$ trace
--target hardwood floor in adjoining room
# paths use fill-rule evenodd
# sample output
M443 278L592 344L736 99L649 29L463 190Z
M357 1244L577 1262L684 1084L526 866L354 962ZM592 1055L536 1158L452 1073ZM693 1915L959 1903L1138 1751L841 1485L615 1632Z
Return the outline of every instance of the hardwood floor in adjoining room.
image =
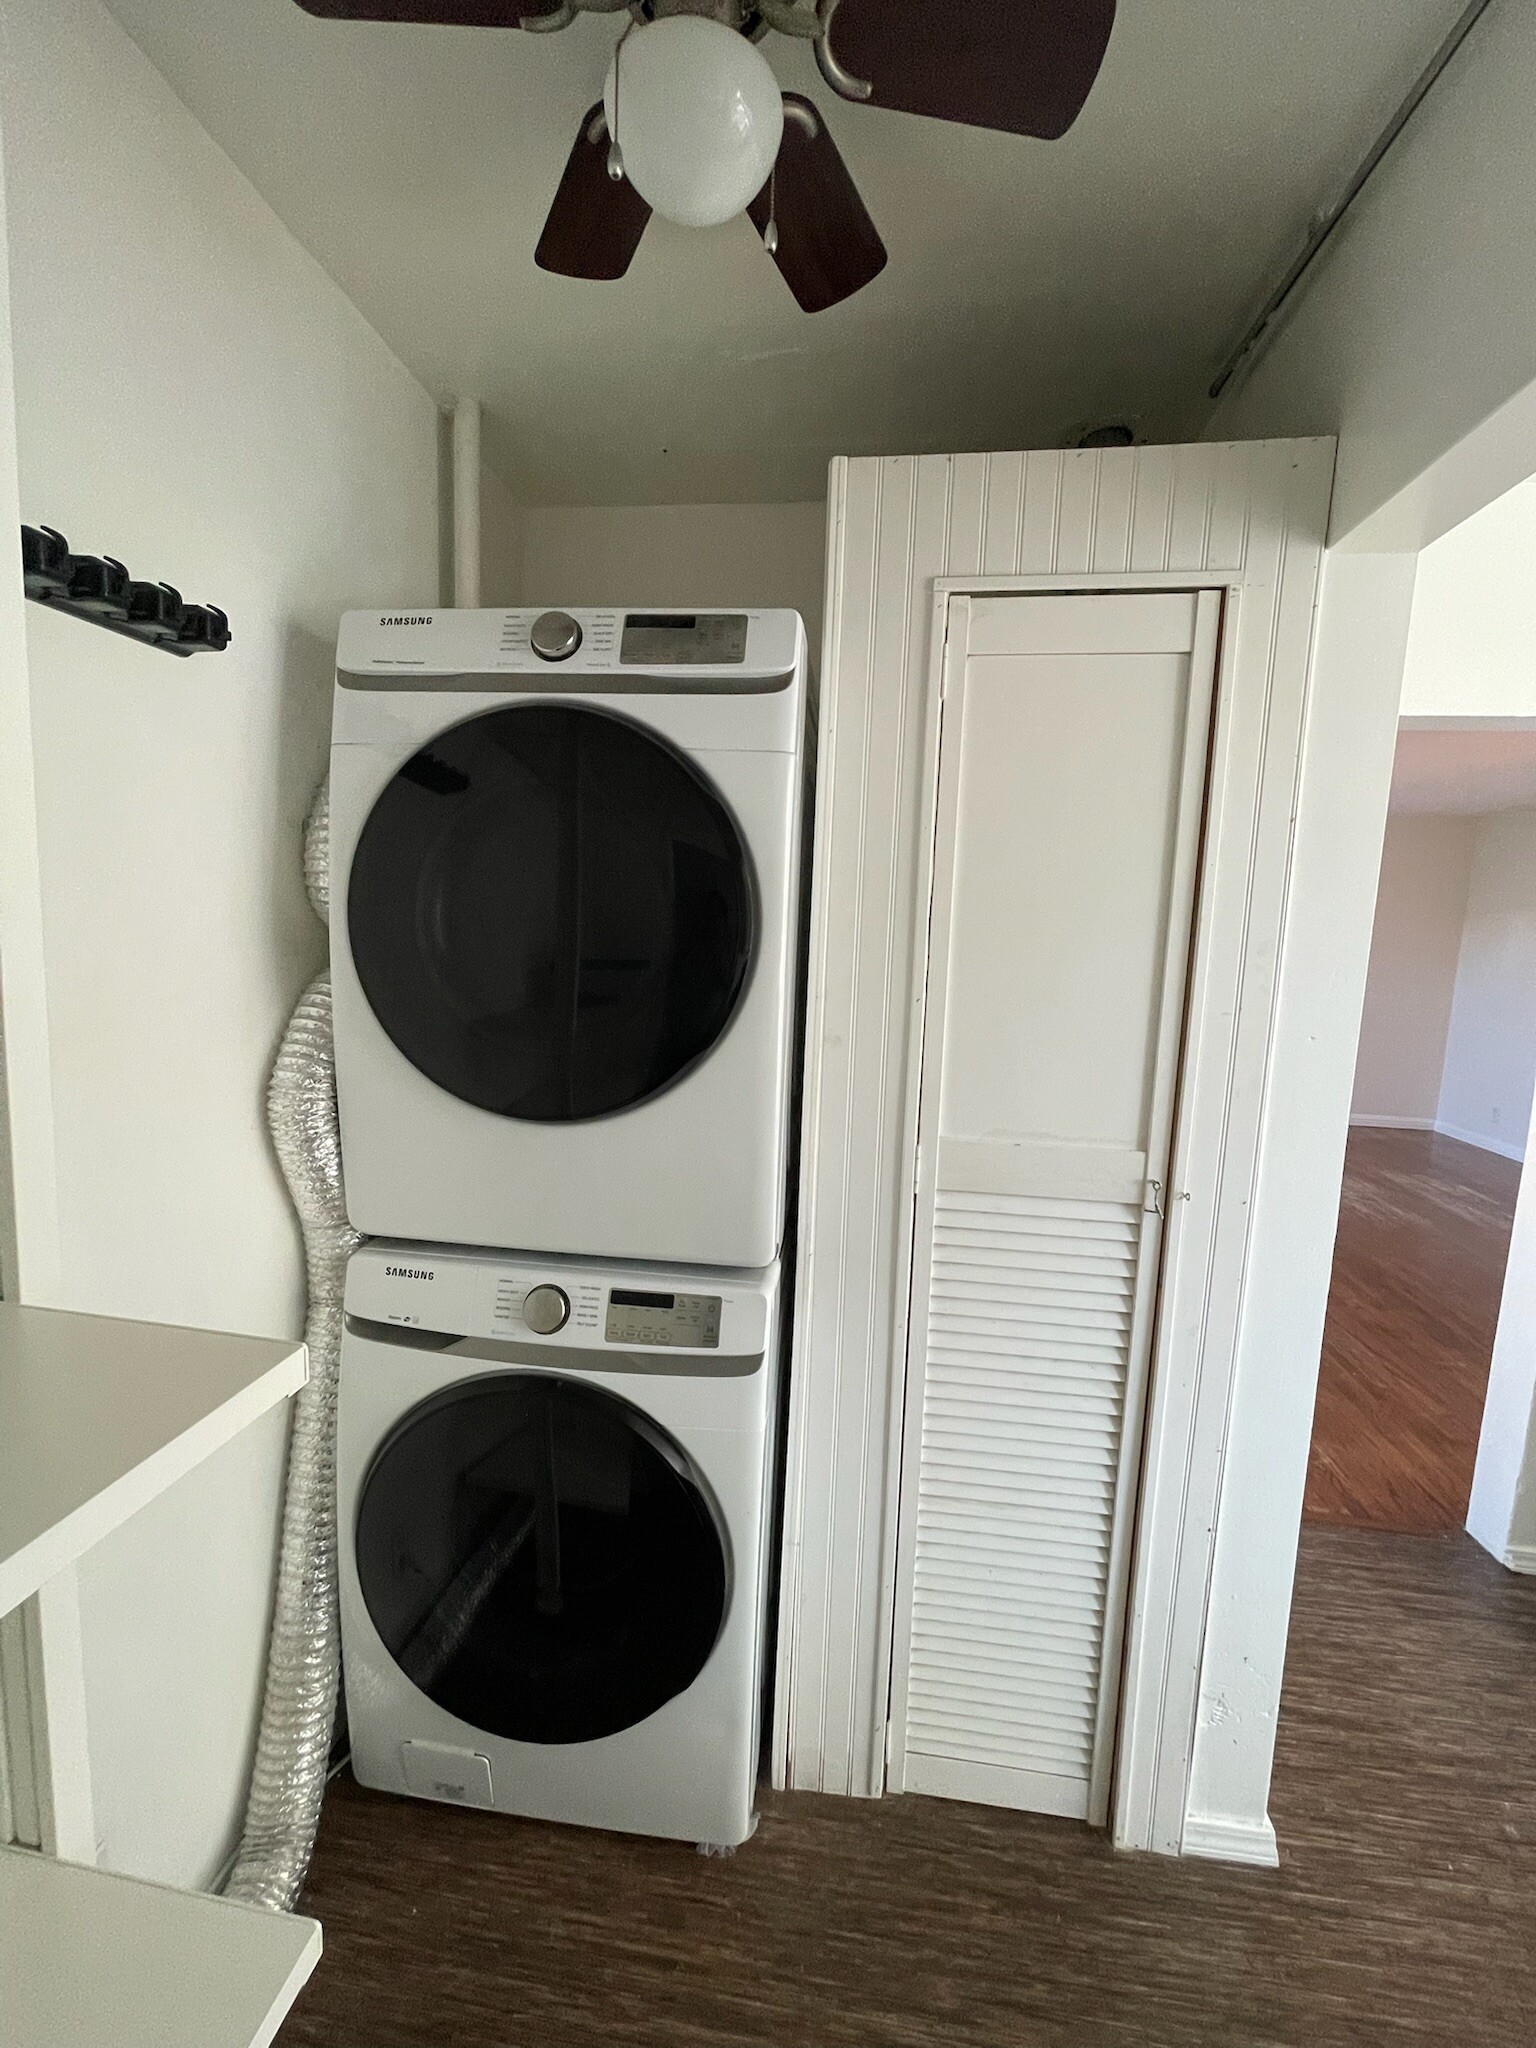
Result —
M914 1797L875 1801L770 1795L757 1837L731 1859L702 1859L683 1846L564 1829L369 1794L344 1778L331 1788L305 1907L323 1919L327 1953L280 2037L281 2048L997 2048L1530 2048L1536 1984L1536 1583L1504 1572L1467 1540L1304 1530L1272 1807L1283 1854L1279 1872L1112 1853L1104 1839L1071 1822Z
M1460 1529L1465 1521L1521 1167L1517 1162L1433 1133L1360 1127L1350 1132L1304 1511L1311 1522L1433 1534Z

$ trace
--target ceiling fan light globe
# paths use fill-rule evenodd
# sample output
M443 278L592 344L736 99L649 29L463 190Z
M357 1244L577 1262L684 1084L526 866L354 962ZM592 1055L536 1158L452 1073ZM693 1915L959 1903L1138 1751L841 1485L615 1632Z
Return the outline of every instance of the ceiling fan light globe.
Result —
M757 48L734 30L704 16L669 16L631 32L617 49L605 86L604 105L609 132L620 148L625 176L658 215L684 226L717 226L741 213L766 183L777 156L783 130L783 99L772 69Z

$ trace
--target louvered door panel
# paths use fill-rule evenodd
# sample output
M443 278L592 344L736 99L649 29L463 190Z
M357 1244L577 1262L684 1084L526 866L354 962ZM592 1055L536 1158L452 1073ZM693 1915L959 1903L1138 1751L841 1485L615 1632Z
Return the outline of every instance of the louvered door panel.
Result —
M909 1783L915 1789L948 1790L949 1765L991 1761L1014 1774L1019 1797L1085 1818L1092 1766L1128 1353L1142 1220L1132 1204L992 1196L944 1190L936 1197L915 1517L911 1647L906 1719Z
M919 1174L892 1699L891 1780L904 1789L987 1800L1103 1822L1135 1458L1155 1293L1191 908L1214 641L1214 616L1191 595L957 601L942 722L919 1133Z

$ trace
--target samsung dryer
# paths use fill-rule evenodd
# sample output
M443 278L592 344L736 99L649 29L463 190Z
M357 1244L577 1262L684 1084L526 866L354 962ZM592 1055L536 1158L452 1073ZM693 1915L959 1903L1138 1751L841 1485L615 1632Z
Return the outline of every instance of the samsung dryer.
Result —
M343 1652L353 1771L365 1786L516 1814L731 1846L754 1826L770 1570L778 1341L777 1274L644 1269L370 1243L350 1261L340 1377L338 1503Z
M805 722L806 642L799 616L786 610L666 615L479 611L347 614L340 631L331 774L331 902L336 1058L347 1203L352 1222L366 1234L571 1254L757 1268L777 1256L784 1220Z

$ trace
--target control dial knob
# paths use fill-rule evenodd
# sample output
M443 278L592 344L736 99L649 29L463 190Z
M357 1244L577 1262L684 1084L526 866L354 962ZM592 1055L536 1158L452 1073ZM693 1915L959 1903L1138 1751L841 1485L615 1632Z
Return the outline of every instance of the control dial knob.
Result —
M523 1315L528 1328L537 1335L549 1335L559 1331L567 1322L570 1312L570 1303L567 1295L560 1287L550 1284L541 1284L529 1291L523 1302Z
M582 630L576 619L563 611L547 611L537 616L530 630L530 644L535 654L544 660L552 662L564 661L573 656L582 643Z

